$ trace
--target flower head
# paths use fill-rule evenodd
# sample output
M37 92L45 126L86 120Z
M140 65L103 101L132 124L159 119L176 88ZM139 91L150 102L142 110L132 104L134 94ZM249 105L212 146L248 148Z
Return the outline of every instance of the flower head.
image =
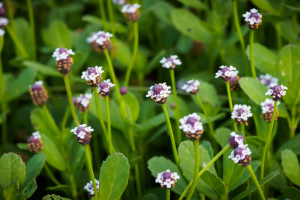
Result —
M237 121L237 123L243 124L241 123L243 123L247 125L248 125L248 121L247 123L248 117L252 117L254 115L250 112L251 106L237 104L235 105L234 106L231 118Z
M65 60L71 56L69 55L74 55L75 53L71 50L73 49L69 49L69 50L65 48L57 48L53 53L52 57L55 57L56 59L56 61Z
M44 105L47 101L48 97L47 92L44 87L42 81L36 81L34 84L29 86L29 89L31 97L32 100L35 105Z
M79 125L79 127L76 127L70 131L73 132L75 134L76 138L79 142L80 144L85 145L90 143L91 133L92 132L95 130L90 127L90 125L88 128L86 124L81 124L83 125Z
M239 145L239 146L234 149L231 153L231 154L228 158L233 160L235 164L236 163L237 163L242 166L245 167L249 165L251 160L251 153L252 153L250 149L249 150L247 143L246 145L242 144Z
M99 87L98 85L97 92L103 97L105 97L110 94L110 88L115 86L115 84L112 84L110 81L110 79L106 79L108 80L104 80L103 82L100 82Z
M70 48L69 50L65 48L57 48L53 53L52 57L55 57L56 59L56 65L59 72L64 75L67 75L70 71L73 64L73 58L69 56L76 54Z
M266 99L265 101L260 104L262 108L262 116L265 120L267 122L271 122L273 114L274 108L274 103L275 103L274 101L270 99ZM276 110L275 117L274 119L277 120L278 116L278 110ZM278 100L278 106L280 102Z
M200 82L197 80L192 79L192 80L187 81L187 84L184 84L182 87L182 89L191 94L197 94L199 90Z
M140 17L139 13L139 9L141 6L139 4L135 3L135 4L131 5L133 4L127 4L123 6L121 12L126 14L125 15L126 17L129 21L134 22L138 21Z
M245 22L246 21L249 28L254 30L258 28L262 21L262 15L257 12L259 11L255 9L251 9L250 12L246 12L243 16L245 18Z
M189 139L193 140L197 140L202 136L200 135L204 132L203 125L199 120L202 118L196 113L192 113L194 114L189 114L189 115L184 117L179 120L181 124L182 125L178 127L183 130L183 131Z
M168 69L174 69L177 65L181 65L182 64L180 60L179 60L177 55L172 55L168 58L163 57L161 61L159 62L163 65L161 66Z
M0 16L5 16L6 12L5 8L4 7L2 2L0 2Z
M229 81L229 80L235 76L237 76L238 72L237 70L236 72L236 68L232 66L229 67L225 66L220 66L221 70L218 70L218 71L215 76L215 78L222 77L225 82Z
M29 137L31 138L29 138L27 143L30 151L31 152L39 153L44 146L43 147L43 143L41 139L41 136L38 130L37 132L33 132L32 134L33 135Z
M162 189L163 188L170 189L175 187L175 184L180 177L179 176L176 172L172 173L171 173L169 169L163 172L159 173L158 173L157 177L155 181L155 182L160 184Z
M90 106L90 99L92 98L92 94L87 94L83 95L81 93L79 97L73 97L73 102L76 108L77 107L81 113L86 112Z
M106 49L110 52L112 46L111 42L110 37L114 36L108 32L100 31L98 32L93 32L90 37L87 38L87 41L91 46L94 51L99 53L103 53L103 50ZM115 50L117 50L116 47Z
M259 79L258 77L257 79L268 88L271 88L272 83L273 84L277 84L278 82L278 78L273 77L269 74L265 74L267 75L260 75Z
M236 134L234 131L233 133L232 131L231 136L228 142L231 147L231 148L235 149L236 148L240 145L243 144L244 140L244 137L242 135Z
M127 94L127 87L124 86L120 88L120 92L122 96L123 95Z
M153 100L158 103L163 104L166 102L169 93L171 93L170 88L171 90L171 87L166 85L166 83L158 83L160 84L155 84L155 85L150 87L150 89L147 94L146 97L150 97Z
M286 91L284 91L288 89L287 87L282 85L280 86L274 83L270 85L271 89L270 89L264 94L267 95L271 95L274 101L278 101L278 100L282 99L282 97L286 95Z
M104 71L103 72L101 65L100 67L96 66L94 67L90 67L85 71L82 72L82 74L81 78L86 80L88 85L92 86L93 87L97 87L99 84L102 78L101 76Z
M121 5L125 5L123 4L127 3L127 0L112 0L114 4Z
M237 75L229 79L230 90L232 91L236 91L240 90L240 86L239 81L240 77Z
M90 182L85 185L84 188L89 194L90 198L91 197L95 196L94 191L93 184L91 180ZM99 181L95 179L96 187L97 187L97 191L99 191Z

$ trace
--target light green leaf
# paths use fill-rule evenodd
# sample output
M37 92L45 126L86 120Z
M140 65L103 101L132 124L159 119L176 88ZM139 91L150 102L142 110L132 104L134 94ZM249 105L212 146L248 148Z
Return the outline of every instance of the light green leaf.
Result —
M57 195L53 194L51 195L44 196L42 200L72 200L70 199L61 197Z
M98 25L102 27L103 27L103 24L102 19L99 18L92 15L85 15L81 17L82 21L88 22L92 24ZM114 26L117 33L125 33L127 30L127 28L120 23L118 22L114 22ZM110 25L109 28L110 30Z
M275 11L271 4L268 0L251 0L254 5L263 10L265 10L269 12L274 13Z
M140 127L141 130L147 130L160 125L166 122L166 119L164 114L163 112L159 114L154 117L153 117L146 121L141 124ZM168 115L170 118L174 116L174 111L172 110L168 110Z
M288 43L295 43L298 38L297 34L294 31L293 23L292 20L285 20L280 22L281 32L282 30L282 36L288 41L290 42Z
M225 118L226 114L225 112L221 112L223 113L219 113L218 115L213 116L209 116L210 122L212 122ZM199 114L201 118L201 122L204 124L207 124L207 120L205 115L202 113L197 113Z
M190 7L200 10L206 10L206 5L200 1L188 0L177 0L180 2L189 7Z
M214 86L211 84L207 82L201 81L199 89L199 92L197 93L198 97L199 97L204 105L207 103L209 103L212 107L216 107L216 106L218 103L218 95L216 90ZM199 103L197 99L193 94L192 97L193 100L198 106L202 110Z
M218 177L214 174L208 171L206 171L201 175L201 179L206 183L209 185L217 192L221 195L225 194L226 192L226 186L224 182ZM202 170L202 168L199 169Z
M223 48L227 48L233 45L237 42L239 41L239 37L237 32L236 32L230 36L222 45L225 47ZM248 26L246 24L242 26L241 29L242 35L245 36L249 31L250 30Z
M178 102L180 117L186 116L187 115L191 113L189 108L186 103L182 98L178 96ZM175 103L174 96L173 94L170 94L166 102L166 104L165 104L168 110L171 110L171 104L174 103Z
M289 149L293 151L296 155L299 155L300 154L300 150L299 146L300 142L300 134L296 134L295 137L289 140L285 143L277 150L276 154L275 154L277 159L280 159L281 153L281 151L285 149Z
M287 89L286 94L283 98L285 103L291 106L297 106L300 102L300 86L299 88L300 82L300 78L298 77L297 77L292 80L287 82L288 91Z
M279 171L280 174L271 180L269 184L274 188L279 189L277 190L282 190L287 187L287 179L283 172L282 168L278 161L275 158L273 161L272 159L272 164L270 170L270 172L277 171Z
M113 200L120 199L120 198L126 187L128 183L129 173L129 169L130 167L128 163L128 160L123 154L119 153L114 153L106 159L103 163L101 169L100 167L99 188L99 193L100 199L107 200Z
M282 191L282 195L283 194L288 197L294 200L300 200L300 190L294 187L287 187Z
M20 149L25 150L29 150L28 144L26 143L17 143L17 147Z
M16 200L18 196L18 188L16 184L17 183L12 183L3 190L3 195L5 200Z
M259 146L263 146L265 145L265 141L261 138L257 136L247 136L246 139L247 143L257 145L255 146L261 147Z
M130 51L129 45L120 40L116 40L116 43L118 47L118 52L116 56L116 59L125 66L127 67L129 65L131 58L132 54L131 53L131 49Z
M167 50L163 49L161 51L156 54L144 69L145 76L147 74L148 74L153 71L156 67L160 65L159 61L162 60L160 59L166 55L166 51Z
M282 163L283 170L286 176L296 185L300 187L300 168L299 163L297 157L295 153L289 149L284 149L286 150L281 151L281 155Z
M27 53L29 56L31 53L31 42L30 31L30 27L28 21L24 18L20 17L22 18L16 18L14 24L15 22L16 35L20 42L24 48L24 49ZM17 56L21 56L22 55L20 50L18 49L20 48L15 48L17 53Z
M57 70L49 66L47 66L43 64L33 61L23 61L23 65L29 68L31 68L36 70L40 72L45 75L48 75L56 77L63 77L63 75Z
M140 106L139 102L135 96L132 92L128 91L126 95L123 95L122 100L124 101L127 112L129 115L129 119L130 117L131 121L135 122L138 118L140 110Z
M214 136L219 144L220 145L223 147L224 147L228 144L228 140L230 137L230 133L234 131L227 128L223 127L221 127L220 129L219 127L216 131L215 129L215 134Z

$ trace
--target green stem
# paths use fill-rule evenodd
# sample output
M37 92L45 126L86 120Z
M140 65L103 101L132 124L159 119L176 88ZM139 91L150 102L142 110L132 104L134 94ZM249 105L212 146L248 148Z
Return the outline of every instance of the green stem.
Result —
M70 106L68 106L65 112L61 125L61 130L63 131L65 129L66 125L70 112Z
M181 132L179 128L180 124L179 123L180 116L178 100L177 95L176 85L175 78L174 70L170 69L172 70L168 70L170 71L170 74L172 86L174 96L175 106L175 119L177 134L177 144L180 145L182 138L181 139L181 135L182 137Z
M44 166L44 167L48 175L53 182L57 185L61 185L61 184L55 177L52 173L47 164L46 163L45 161Z
M170 189L166 189L166 200L170 200L170 192L171 190Z
M281 27L279 22L278 21L275 25L276 31L277 35L276 33L277 37L277 46L278 50L281 50L282 46L282 42L281 31Z
M172 128L168 114L166 107L165 103L164 105L163 103L162 106L164 112L168 127L170 135L171 142L172 146L172 150L173 150L174 157L176 164L179 164L179 159L178 155L175 141Z
M31 55L33 60L35 61L36 59L36 48L35 33L35 29L34 16L32 6L31 0L27 0L27 3L29 15L30 26L31 42L31 52L32 50L31 54L33 55Z
M140 178L139 166L137 162L134 167L135 169L136 185L137 187L138 199L141 199L142 197L141 183Z
M273 116L272 114L272 119L269 130L268 137L268 138L264 147L262 158L261 171L261 181L264 177L264 173L266 169L265 168L266 155L268 151L270 143L271 143L272 137L272 131L274 124L276 112L278 101L275 101L274 105Z
M246 140L245 124L243 124L245 123L241 124L241 131L243 135L243 136Z
M75 109L74 103L73 103L71 90L69 81L69 77L70 76L66 75L65 74L64 79L66 89L69 102L69 103L71 110L72 115L74 120L77 127L80 125Z
M228 150L231 148L229 144L228 144L212 159L198 174L198 178L213 164L216 160ZM179 199L180 200L182 200L191 186L192 186L193 182L192 180L187 187L186 187L184 191L181 195Z
M92 179L93 186L94 190L95 200L98 200L98 193L96 184L95 179L95 178L91 162L91 156L90 158L89 148L90 148L88 144L87 145L83 145L86 157L87 165L89 173L90 179Z
M227 90L229 104L231 112L232 114L233 110L233 106L232 101L230 88L229 81L227 81L226 83L225 81ZM235 121L233 119L233 124L235 132L237 132L238 131L237 126Z
M187 197L186 200L190 200L193 194L196 187L197 182L198 178L199 166L199 140L195 140L193 141L194 145L194 149L195 159L195 164L194 173L193 182L191 188Z
M234 19L236 30L237 31L240 42L242 54L243 56L244 65L246 74L246 76L249 76L248 66L247 59L245 51L245 44L243 36L241 30L239 20L237 8L237 4L236 0L231 1L233 2L233 11Z
M115 38L116 38L115 35L114 17L113 9L112 7L111 0L107 0L108 9L109 13L110 23L110 30L112 34L114 37L112 37L112 43L113 43L112 45L110 55L111 53L111 57L113 57L114 51Z
M14 32L16 33L15 25L14 20L13 13L10 0L6 0L6 4L9 18L9 22L11 25Z
M48 119L48 121L52 127L54 127L56 130L56 134L59 134L60 133L59 129L56 124L46 105L45 103L43 106L42 106L45 113Z
M214 134L213 127L211 122L210 121L209 116L200 98L198 95L195 95L195 96L197 99L204 113L207 120L207 121L209 128L210 132L213 138Z
M86 124L87 126L88 122L88 119L87 112L83 112L82 114L83 118L83 124Z
M103 0L99 0L100 12L101 16L104 29L105 33L106 32L108 31L108 27L106 17L104 6L104 4Z
M258 190L262 200L265 200L266 199L261 188L259 183L255 175L255 174L252 169L251 165L249 165L246 167L250 174Z
M112 155L113 151L112 139L111 132L111 122L110 117L109 102L109 97L107 97L109 96L105 97L106 108L107 116L107 122L108 136L109 150L109 154Z
M254 40L254 30L250 30L250 41L249 39L250 47L250 57L251 69L253 78L256 78L256 74L254 62L253 46Z
M134 22L133 24L134 34L134 45L133 52L129 66L128 66L125 78L125 87L128 87L130 78L130 76L134 63L136 59L138 48L139 41L138 26L138 22Z
M2 115L2 149L4 154L6 151L7 135L7 119L5 111L6 113L6 104L3 100L1 103L3 117Z
M11 27L9 26L11 25L8 25L5 27L7 31L10 35L13 41L17 48L18 49L19 49L21 53L24 58L28 58L28 55L24 47L20 41L18 37Z

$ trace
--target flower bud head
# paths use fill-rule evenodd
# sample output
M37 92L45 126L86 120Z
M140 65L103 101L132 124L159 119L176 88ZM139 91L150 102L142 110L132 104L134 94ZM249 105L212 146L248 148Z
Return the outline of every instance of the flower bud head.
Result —
M182 89L191 94L197 94L199 90L200 82L197 80L192 79L192 80L187 81L187 84L184 84L182 87Z
M231 117L232 119L237 121L237 123L242 124L248 125L248 121L247 123L248 117L252 117L254 115L250 112L251 106L236 104L233 109L232 115Z
M158 173L157 177L155 181L156 183L160 183L161 187L161 188L170 189L175 187L175 184L180 177L179 176L176 172L172 173L171 173L169 169L163 172L159 173Z
M120 92L122 96L123 95L127 94L127 87L124 86L120 88Z
M240 90L240 86L239 81L240 77L238 76L239 75L235 76L229 79L230 89L232 91L236 91Z
M221 70L217 70L219 71L216 73L215 78L221 77L225 82L229 81L232 78L236 76L237 76L238 72L235 67L231 66L229 68L226 66L220 66Z
M76 127L70 131L73 132L75 134L76 138L80 144L85 145L89 144L90 143L91 133L92 132L95 130L90 127L90 125L88 128L86 124L81 124L83 125L79 125L79 127Z
M278 100L282 99L282 97L286 95L286 91L284 90L288 89L287 87L282 85L280 86L276 84L271 84L271 89L270 89L264 94L267 95L271 95L274 101L278 101Z
M104 48L105 49L110 49L111 47L111 42L110 37L114 36L108 32L100 31L96 33L93 33L91 37L87 38L87 41L92 47L96 52L102 52Z
M176 106L175 102L172 102L170 106L173 110L174 108L175 110Z
M191 114L182 118L179 120L181 124L179 127L179 128L183 130L183 131L189 139L194 140L198 140L201 136L204 130L203 128L203 124L199 121L201 118L198 114L194 113L192 114Z
M171 90L171 87L166 85L166 83L158 83L160 84L155 84L155 85L150 87L150 89L147 94L146 97L149 97L156 102L160 104L165 104L166 101L169 93L171 93L170 88Z
M4 17L0 17L0 36L3 36L5 33L5 29L6 25L10 22L9 21L8 19Z
M260 75L259 79L258 77L257 79L268 88L270 89L272 84L277 84L278 82L278 78L272 77L271 75L267 74L265 75Z
M267 122L271 122L273 114L274 108L274 103L275 103L274 101L270 99L266 99L265 101L260 104L262 108L262 116L265 120ZM277 120L278 116L278 110L276 110L275 116L275 120ZM279 100L278 102L278 106L280 104Z
M69 50L65 48L57 48L53 53L52 57L55 57L56 59L56 65L59 72L64 75L67 75L70 71L73 64L73 58L69 56L75 54L72 50L72 49Z
M29 137L27 144L28 142L29 151L32 152L39 153L44 146L43 147L43 143L41 139L41 135L40 135L39 131L35 132L30 137L30 139Z
M99 84L102 78L101 76L104 71L103 72L102 67L94 66L96 67L90 67L85 71L82 72L82 74L81 78L86 80L88 85L90 85L92 87L97 87Z
M83 95L81 93L79 97L77 97L77 105L75 105L79 110L81 113L86 112L87 112L89 107L90 107L90 99L92 98L92 94L87 94Z
M123 5L129 2L126 0L113 0L113 3L117 5Z
M139 4L135 3L136 4L131 5L133 4L127 4L123 6L121 12L125 14L125 16L129 21L134 22L138 21L140 17L139 10L139 9L141 6Z
M174 68L178 65L181 65L182 64L180 60L179 60L177 55L172 55L168 58L165 58L165 57L159 62L163 65L161 66L168 69L176 69Z
M91 198L95 196L94 191L93 184L91 180L90 182L85 185L84 188L89 194L89 195ZM95 179L96 187L97 187L97 191L99 191L99 181Z
M110 79L106 79L108 80L104 80L102 83L101 81L97 89L97 92L104 98L108 95L110 94L110 88L115 86L115 84L112 84L110 81Z
M232 132L228 142L232 149L234 149L238 147L238 146L243 144L244 139L242 135L237 134L234 132Z
M6 11L3 5L4 4L0 2L0 17L4 17L6 13Z
M249 165L251 160L251 153L252 153L248 147L247 143L246 145L240 144L239 146L234 149L231 153L231 154L228 158L233 160L235 164L236 163L237 163L242 166L245 167Z
M244 17L246 22L247 22L248 27L253 30L257 29L261 24L262 20L262 15L257 12L259 11L255 9L251 9L250 12L246 12L243 16Z
M35 105L44 105L47 101L48 97L47 92L44 87L42 81L36 81L33 86L29 86L29 89L32 100Z

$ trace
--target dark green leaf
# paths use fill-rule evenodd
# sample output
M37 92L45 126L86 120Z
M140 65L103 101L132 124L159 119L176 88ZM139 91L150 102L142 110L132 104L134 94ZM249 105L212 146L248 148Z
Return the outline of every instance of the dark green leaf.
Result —
M128 91L127 94L122 97L123 100L125 104L127 112L131 121L135 122L138 118L140 110L140 106L139 102L135 96L132 92Z
M214 135L218 143L223 147L224 147L228 144L228 140L230 137L230 133L233 131L229 129L224 127L220 127L222 128L218 128L215 132L215 135Z
M297 157L295 153L289 149L284 149L286 150L281 151L281 155L282 163L283 170L285 174L295 185L300 186L300 168L299 163Z
M239 42L239 37L237 32L236 32L228 38L223 45L225 47L223 48L227 48L229 47L237 42ZM243 36L247 34L249 31L250 30L248 26L246 25L245 25L241 27L241 31Z
M161 124L165 123L166 121L164 113L161 113L152 118L146 121L140 125L140 129L143 130L147 130L154 127L159 126ZM168 114L170 118L174 116L174 111L172 110L168 110Z
M180 97L178 95L178 102L180 117L186 116L186 115L190 114L190 110L188 106L184 100ZM170 94L166 102L166 104L165 104L168 110L171 110L171 104L174 103L175 103L174 96L173 94Z
M147 193L149 194L144 195L142 199L143 200L158 200L158 198L155 194L151 193Z
M290 198L294 200L300 200L300 190L294 187L286 187L282 192L283 194Z
M51 195L44 196L42 200L72 200L70 199L61 197L57 195L53 194Z
M282 168L278 161L275 158L272 162L272 165L270 169L270 172L277 171L279 171L280 174L271 180L269 184L274 188L278 189L279 190L283 190L286 186L287 188L287 179L283 172Z
M209 116L210 122L212 122L223 119L224 117L225 119L226 114L225 112L221 112L223 113L219 113L218 115L213 116ZM201 121L203 124L207 124L207 120L205 115L202 113L197 113L200 115L201 119Z
M204 105L206 104L204 103L208 103L215 108L218 103L218 96L217 92L215 88L212 84L202 81L201 81L199 89L199 92L197 94L198 96L201 100ZM200 105L197 99L193 94L192 97L193 101L199 106L200 109ZM201 109L202 111L202 108Z
M261 138L257 136L247 136L246 138L246 142L250 144L254 144L259 147L262 146L266 145L265 144L265 141Z
M25 61L24 60L23 65L29 68L31 68L37 70L39 72L40 72L45 75L48 75L56 77L63 77L63 75L57 70L52 67L48 66L45 65L34 61Z
M33 194L37 188L36 180L34 179L32 179L23 190L19 193L18 198L18 200L21 200L30 198Z
M22 18L16 18L14 24L15 22L16 35L24 49L27 53L29 56L31 53L31 42L30 31L30 27L28 21L24 18L20 17ZM19 56L23 55L19 52L22 52L18 49L20 48L15 48L18 56Z
M300 88L298 87L300 84L300 78L298 77L297 77L292 80L287 82L287 85L288 89L286 94L283 98L286 104L290 105L291 106L297 106L300 102Z
M16 184L14 183L12 183L3 190L3 195L5 200L16 200L18 196L18 188Z
M200 10L204 10L206 9L206 5L200 1L188 0L177 0L179 1L185 5L189 7L196 8L194 9Z
M263 10L265 10L269 12L273 13L275 12L274 8L273 8L271 3L267 0L251 0L254 5Z
M285 39L289 41L289 43L295 43L298 38L297 34L294 31L293 23L292 20L284 20L286 21L281 21L280 24L281 29L282 33L282 35Z
M277 159L280 159L281 155L281 151L285 149L289 149L293 151L296 155L299 155L300 154L300 150L299 146L300 142L300 134L296 134L298 135L295 135L295 137L289 140L285 143L277 150L276 154L275 154Z
M221 195L225 194L226 192L226 187L224 182L218 177L214 174L208 171L206 171L201 175L201 179L206 183L212 187L215 191ZM202 168L199 169L202 170Z
M165 56L166 52L166 50L164 49L162 50L155 55L145 68L144 70L146 75L147 74L150 73L154 68L160 65L159 60L160 62L161 58Z
M70 190L71 189L70 185L57 185L59 186L47 187L46 186L46 190L55 191L61 191Z
M92 24L98 25L102 27L103 27L103 24L102 19L99 18L92 15L85 15L81 17L82 21L88 22ZM114 22L115 29L117 33L122 33L126 32L127 29L122 24L118 22ZM110 30L110 25L109 28Z

